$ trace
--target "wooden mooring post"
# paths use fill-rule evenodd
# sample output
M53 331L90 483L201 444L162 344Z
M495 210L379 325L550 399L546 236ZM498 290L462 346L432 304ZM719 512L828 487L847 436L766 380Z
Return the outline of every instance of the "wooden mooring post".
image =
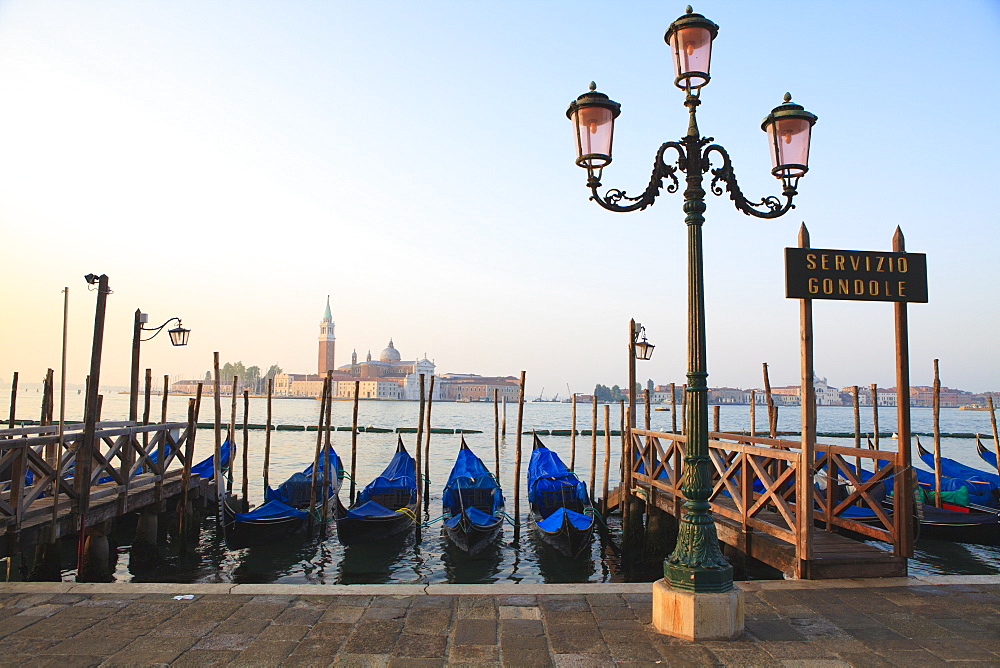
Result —
M19 373L15 371L13 374L10 399L8 425L9 428L15 428L15 421L17 398L17 394Z
M272 411L273 383L273 378L268 378L267 382L266 407L265 442L264 458L262 476L263 474L263 484L265 491L269 486L269 472L270 456L271 434L272 420L273 416Z
M879 440L879 425L878 404L877 385L873 382L870 386L872 401L872 421L873 429L874 449L878 450L880 445Z
M500 480L500 443L499 420L499 400L498 396L499 392L498 388L494 388L493 393L494 428L494 441L495 463L495 477L498 485Z
M992 434L994 443L994 451L996 459L998 473L1000 473L1000 435L998 435L998 430L996 417L994 408L994 404L992 395L987 395L987 404L990 416Z
M671 409L671 433L677 433L677 407L675 383L671 382L669 386Z
M940 394L941 386L939 372L939 359L933 359L933 385L932 406L933 428L934 493L934 505L938 508L942 507L941 454L940 431Z
M526 373L523 369L520 373L518 404L517 427L515 441L514 491L514 537L515 543L519 538L521 521L520 508L520 488L521 466L523 421L523 413Z
M95 278L98 284L94 331L84 425L83 440L76 456L74 482L78 496L77 513L79 532L77 546L77 581L105 581L107 559L101 559L102 553L106 558L108 550L106 533L97 528L88 529L87 516L91 498L91 474L93 469L95 450L95 435L100 413L99 391L107 296L110 292L108 275L103 275ZM20 498L24 480L24 466L17 466L12 469L11 498ZM14 546L10 553L16 553L18 549ZM24 462L20 457L16 461Z
M422 517L421 504L423 492L423 486L420 479L422 453L421 455L424 424L425 396L425 374L421 373L419 377L419 408L415 457L415 481L416 485L415 526L415 544L420 545L422 534L421 528L422 522Z
M603 468L603 477L601 503L602 516L607 516L608 512L609 474L611 444L610 413L610 404L604 404L604 426L605 446Z
M317 516L316 509L317 496L316 491L317 480L323 446L324 428L326 422L327 404L330 400L331 383L329 371L323 382L316 441L310 484L310 499L309 506L310 510L308 522L311 534L313 525Z
M588 490L592 501L597 498L596 489L597 451L598 415L598 406L596 394L592 397L591 444L590 473Z
M435 383L435 376L431 374L427 400L426 423L426 440L424 450L424 510L426 514L429 510L430 490L430 446L432 431L432 425L431 418L433 402L433 395Z
M224 537L225 527L223 506L224 502L225 486L224 482L225 472L222 462L221 415L221 398L219 352L215 351L213 355L213 387L214 409L214 458L213 463L214 469L213 473L215 485L216 505L216 527L220 537ZM232 453L231 443L229 452Z
M324 445L322 453L322 492L321 527L320 534L321 538L326 538L328 529L330 505L330 490L333 485L333 480L331 468L331 456L332 452L331 441L331 433L334 428L332 422L333 389L332 370L327 370L327 379L329 383L328 398L325 415Z
M354 386L354 390L352 414L351 458L350 479L350 503L354 504L356 493L356 474L357 452L358 419L359 403L360 381L355 379Z
M242 449L242 480L241 495L242 499L240 504L243 512L249 512L249 471L248 467L249 457L249 438L248 423L249 401L249 390L244 389L243 394L243 413L242 434L243 438Z
M569 470L575 472L576 444L577 426L577 397L576 393L573 393L571 399L571 421L570 444L570 463Z

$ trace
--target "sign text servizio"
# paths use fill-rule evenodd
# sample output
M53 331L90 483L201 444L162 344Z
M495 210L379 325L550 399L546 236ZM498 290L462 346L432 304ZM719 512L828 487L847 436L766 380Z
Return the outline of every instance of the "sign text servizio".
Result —
M927 287L926 255L921 253L908 253L800 248L785 248L786 277L786 297L800 299L823 299L927 303Z

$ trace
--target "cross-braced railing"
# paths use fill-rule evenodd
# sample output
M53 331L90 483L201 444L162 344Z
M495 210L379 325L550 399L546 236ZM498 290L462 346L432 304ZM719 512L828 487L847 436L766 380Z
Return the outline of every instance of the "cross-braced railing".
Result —
M815 460L810 467L804 462L801 442L712 432L709 441L712 478L711 507L715 516L732 524L745 534L759 532L794 546L797 559L803 561L813 558L811 537L817 526L828 531L842 530L891 543L895 555L904 554L892 517L891 494L895 478L902 470L900 453L823 444L815 444ZM630 479L632 491L641 490L653 501L659 494L675 516L682 513L685 435L633 429L625 458L632 464ZM801 517L801 497L808 495L809 518Z
M84 494L104 497L118 495L122 513L126 511L128 490L138 485L155 485L157 501L161 498L164 479L190 464L190 444L194 428L193 421L139 426L119 422L98 424L95 431L91 466L83 466L84 425L68 425L61 438L55 425L0 430L0 525L20 527L26 517L42 513L60 503L76 509ZM90 470L86 480L79 479L76 474L80 470Z

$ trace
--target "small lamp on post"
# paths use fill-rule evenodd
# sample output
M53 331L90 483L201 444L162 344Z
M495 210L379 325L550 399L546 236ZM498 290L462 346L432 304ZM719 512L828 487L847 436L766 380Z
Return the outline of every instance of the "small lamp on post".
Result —
M130 385L130 398L129 421L136 422L138 415L138 390L139 380L140 346L141 342L148 341L154 338L169 324L176 321L177 326L167 331L173 346L185 346L188 342L190 330L183 327L181 319L176 317L170 318L157 328L148 328L144 326L148 321L148 315L137 309L135 313L133 333ZM148 338L142 338L142 332L154 332Z
M190 330L183 327L178 319L178 326L167 331L173 346L183 346L187 345L190 332Z
M640 326L642 339L641 341L635 341L633 345L634 345L636 359L641 360L650 360L655 346L647 341L644 328Z
M635 363L637 359L644 360L651 360L654 345L649 343L646 339L644 326L632 319L629 326L629 413L629 428L635 428L636 416L636 394L635 390L636 382L636 372ZM641 334L642 340L638 340Z

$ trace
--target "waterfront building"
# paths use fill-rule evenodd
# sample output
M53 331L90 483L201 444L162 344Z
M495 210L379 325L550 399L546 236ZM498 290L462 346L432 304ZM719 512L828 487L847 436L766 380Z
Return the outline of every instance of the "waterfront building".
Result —
M895 388L876 388L876 404L880 407L893 407L897 405L897 400ZM859 388L859 405L864 406L872 406L872 400L870 387L863 386ZM842 397L846 397L846 403L850 404L852 401L850 394L851 388L843 388L841 392Z
M278 396L321 397L324 378L331 371L333 397L339 399L353 399L357 382L359 397L365 399L416 400L420 398L420 375L425 376L424 398L430 397L430 380L435 378L432 399L451 401L492 401L494 389L502 400L517 401L520 381L514 376L495 377L472 374L447 374L436 376L436 364L425 355L420 359L404 360L391 339L376 359L368 352L364 361L359 361L357 351L352 352L350 363L335 368L335 334L329 295L318 335L318 374L279 373L275 377L274 393ZM196 388L197 381L182 381Z
M724 387L722 388L711 388L708 392L708 400L710 404L748 404L748 392L738 388L732 388ZM667 397L669 397L669 388L667 392Z
M499 400L518 401L519 379L512 376L499 377L485 376L474 374L442 374L437 380L441 388L441 398L447 401L492 401L495 389Z
M372 394L371 398L398 398L411 400L420 399L419 377L422 373L425 378L425 398L430 392L430 379L435 373L436 365L425 356L418 360L402 360L391 338L386 348L382 350L378 360L374 360L369 352L364 362L359 362L356 351L352 353L351 363L338 368L338 376L368 381L381 380L382 384L368 385ZM398 387L398 396L389 396L397 393L389 390L388 383L395 383ZM441 390L436 381L433 398L438 399L441 395ZM353 396L353 384L347 394L338 394L338 396ZM361 396L366 397L363 390Z
M820 406L832 406L843 405L841 390L830 386L827 378L821 378L814 374L813 378L814 390L816 398L816 404ZM801 390L799 385L789 385L787 386L779 386L771 388L773 402L777 405L801 405ZM757 389L755 396L755 402L762 405L766 403L766 392L762 389Z

